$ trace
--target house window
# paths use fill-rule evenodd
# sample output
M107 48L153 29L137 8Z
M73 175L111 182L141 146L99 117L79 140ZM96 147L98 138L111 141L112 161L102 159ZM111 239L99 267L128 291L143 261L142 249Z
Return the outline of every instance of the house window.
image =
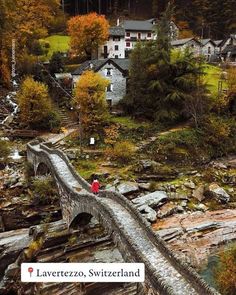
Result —
M106 76L112 76L112 69L111 68L107 68L106 72Z
M119 50L119 46L117 45L115 45L115 51L118 51Z
M209 45L208 50L208 54L211 54L211 47Z
M113 41L120 41L120 37L113 37Z
M118 59L118 55L115 55L115 59Z
M152 35L150 31L148 34L147 32L147 36L149 39Z
M112 83L108 85L107 88L107 92L112 92L113 90L113 84Z
M130 37L130 32L126 32L126 36L129 37Z
M130 45L130 42L126 42L126 47L130 47L131 43Z

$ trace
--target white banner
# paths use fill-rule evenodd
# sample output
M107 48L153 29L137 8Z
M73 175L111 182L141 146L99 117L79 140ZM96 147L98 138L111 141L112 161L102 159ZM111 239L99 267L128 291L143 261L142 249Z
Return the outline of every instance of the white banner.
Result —
M143 263L21 263L21 281L24 282L144 282L145 278L145 267Z

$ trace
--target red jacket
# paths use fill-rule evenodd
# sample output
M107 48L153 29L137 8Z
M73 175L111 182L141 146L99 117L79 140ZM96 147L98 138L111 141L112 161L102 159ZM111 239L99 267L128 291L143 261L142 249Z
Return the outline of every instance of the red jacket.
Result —
M99 191L100 185L98 181L99 180L94 180L91 186L91 191L94 193L98 193Z

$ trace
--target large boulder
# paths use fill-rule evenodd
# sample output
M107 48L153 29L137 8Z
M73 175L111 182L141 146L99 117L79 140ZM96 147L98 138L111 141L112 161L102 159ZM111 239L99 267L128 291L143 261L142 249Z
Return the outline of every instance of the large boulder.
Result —
M152 223L156 221L157 219L157 214L155 210L154 210L150 207L146 205L143 205L138 208L138 209L143 216L149 221Z
M157 217L160 218L164 218L176 213L183 213L184 211L183 207L178 205L176 205L172 203L166 203L168 204L164 204L161 208L158 209Z
M152 208L158 207L159 206L166 202L168 200L168 196L167 196L166 192L162 191L155 191L155 192L148 194L147 195L136 198L133 200L132 201L136 207L140 207L144 205L148 206Z
M212 197L213 197L219 201L223 203L228 203L230 201L230 197L226 191L217 184L215 183L211 183L213 184L210 184L207 191L206 190L206 194Z
M201 202L202 201L205 199L204 192L204 185L201 185L199 186L193 191L192 196L197 199L197 200Z
M139 188L137 183L133 182L126 182L119 184L117 187L117 191L121 194L126 195L134 193L139 191Z

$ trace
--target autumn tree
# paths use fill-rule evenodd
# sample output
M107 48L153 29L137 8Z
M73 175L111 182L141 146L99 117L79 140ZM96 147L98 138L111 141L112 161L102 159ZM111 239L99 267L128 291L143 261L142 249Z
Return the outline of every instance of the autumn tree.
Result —
M33 77L27 77L22 83L21 87L18 93L18 98L20 110L20 115L21 121L25 123L32 128L41 129L48 128L50 129L57 126L60 123L55 112L53 111L52 106L48 92L48 87L44 84L40 82L34 81Z
M21 56L27 53L38 40L38 39L46 36L53 20L57 16L60 6L60 0L8 0L6 1L0 1L0 82L6 86L9 86L10 78L10 62L9 57L11 56L12 46L12 40L15 40L16 52L16 57L17 61L21 60Z
M87 57L87 59L91 59L92 53L99 48L98 46L103 44L107 39L109 35L108 28L109 30L109 26L108 22L104 16L95 13L91 13L86 15L76 16L72 18L68 21L68 32L71 37L71 41L70 45L72 50L79 55Z
M76 85L74 96L75 95L76 106L80 108L80 118L84 131L91 135L99 134L103 131L104 123L106 122L108 113L108 107L106 102L105 95L106 88L109 84L108 80L104 78L99 74L92 71L85 71L81 76Z

